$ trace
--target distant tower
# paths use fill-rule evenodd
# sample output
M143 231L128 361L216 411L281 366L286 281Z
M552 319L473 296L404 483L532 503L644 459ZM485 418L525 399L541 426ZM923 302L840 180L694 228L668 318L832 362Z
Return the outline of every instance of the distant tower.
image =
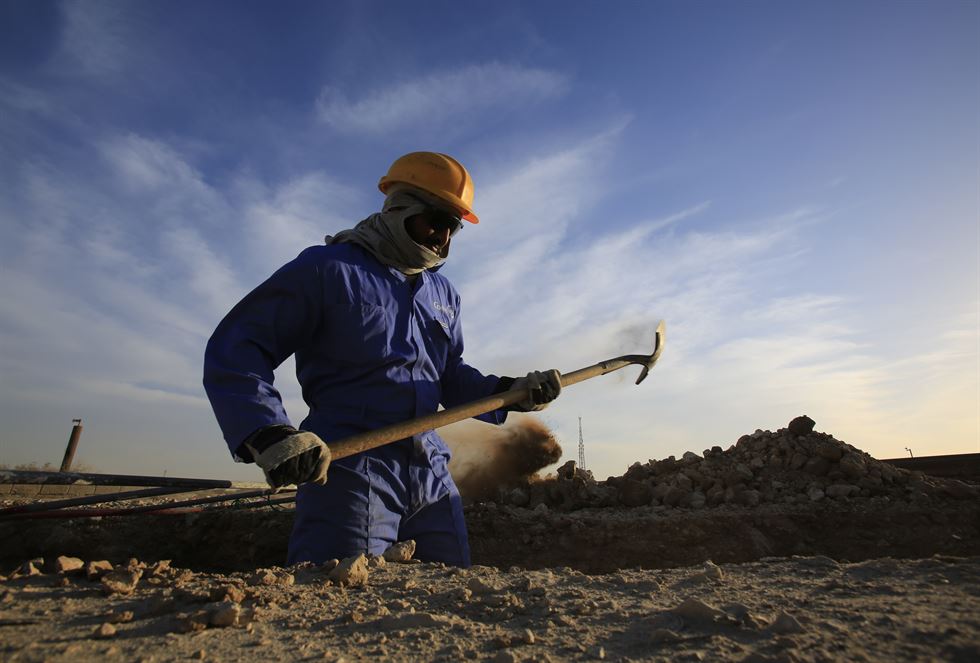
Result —
M580 469L584 470L586 469L585 462L585 448L583 435L582 430L582 421L580 416L579 419L579 436L578 459L578 464Z

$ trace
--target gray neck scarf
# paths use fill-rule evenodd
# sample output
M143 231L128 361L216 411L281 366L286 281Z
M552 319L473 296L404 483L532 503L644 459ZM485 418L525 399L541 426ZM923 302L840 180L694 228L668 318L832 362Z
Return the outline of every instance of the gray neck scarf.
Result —
M330 244L349 242L362 246L384 264L410 276L441 265L449 255L449 244L438 254L416 243L409 234L405 226L405 220L424 211L427 206L423 200L428 199L409 187L399 187L392 190L386 198L382 212L373 214L360 222L353 228L342 231L333 236L325 235L325 243Z

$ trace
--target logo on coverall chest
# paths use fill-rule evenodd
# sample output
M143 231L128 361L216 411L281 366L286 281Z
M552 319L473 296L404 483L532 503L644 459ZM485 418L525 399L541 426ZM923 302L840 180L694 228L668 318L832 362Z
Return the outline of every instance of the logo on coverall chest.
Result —
M442 319L436 318L439 323L444 329L448 331L450 327L450 323L455 317L455 310L450 306L443 304L438 301L433 301L433 306L434 310L442 313L446 319Z

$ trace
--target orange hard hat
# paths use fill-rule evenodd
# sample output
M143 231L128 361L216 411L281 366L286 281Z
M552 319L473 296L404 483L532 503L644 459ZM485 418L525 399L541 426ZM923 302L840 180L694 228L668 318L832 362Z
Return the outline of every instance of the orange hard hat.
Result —
M479 219L472 209L473 195L473 181L466 169L457 161L448 155L432 152L412 152L396 159L390 167L386 175L380 179L378 186L381 192L387 194L391 186L397 183L404 183L421 189L445 201L461 212L462 218L472 223L479 223Z

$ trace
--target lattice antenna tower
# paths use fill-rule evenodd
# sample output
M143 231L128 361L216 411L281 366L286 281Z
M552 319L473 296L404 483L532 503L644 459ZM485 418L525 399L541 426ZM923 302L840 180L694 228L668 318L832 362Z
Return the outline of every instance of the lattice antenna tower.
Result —
M586 469L585 464L585 448L583 435L582 430L582 420L579 416L579 435L578 458L578 464L581 469L584 470Z

